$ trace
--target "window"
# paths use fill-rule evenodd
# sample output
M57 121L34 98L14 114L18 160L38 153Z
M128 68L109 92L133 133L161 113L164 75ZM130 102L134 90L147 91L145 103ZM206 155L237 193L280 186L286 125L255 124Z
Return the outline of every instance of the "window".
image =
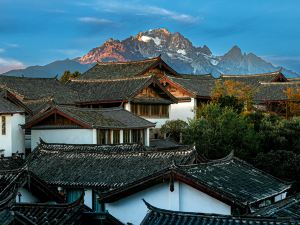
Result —
M139 143L143 144L145 143L145 139L144 130L142 129L133 129L132 132L132 143Z
M160 115L160 105L151 105L151 116L154 116L159 117Z
M6 135L6 117L4 116L3 115L1 119L2 123L1 127L2 133L2 135Z
M126 143L130 143L130 130L124 130L123 133L123 142Z
M97 130L97 144L110 144L110 134L109 130Z
M120 142L120 130L113 130L113 144L119 144Z
M137 115L152 118L169 118L169 105L153 104L131 104L131 112Z

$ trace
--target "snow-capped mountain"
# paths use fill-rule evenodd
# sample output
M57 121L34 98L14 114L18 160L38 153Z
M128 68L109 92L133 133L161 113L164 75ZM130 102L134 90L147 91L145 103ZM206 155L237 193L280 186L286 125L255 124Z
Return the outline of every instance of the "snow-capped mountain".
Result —
M141 32L122 41L110 39L99 47L93 49L85 55L80 58L79 61L84 64L100 61L125 61L136 60L153 57L161 55L163 59L177 71L181 73L196 74L202 74L211 73L217 77L220 73L231 74L248 74L269 72L279 69L270 63L252 53L247 54L243 53L239 47L235 46L224 55L222 56L215 56L207 46L199 47L195 46L186 38L178 32L172 33L162 27L158 29L150 30L145 32ZM288 75L295 76L295 72L287 71L283 71Z
M163 59L173 68L180 73L195 74L204 74L211 73L215 76L222 74L248 74L270 72L280 69L252 53L247 54L242 52L238 46L235 46L222 56L217 56L213 54L209 48L205 45L201 47L195 46L186 38L178 32L172 33L163 28L139 32L136 36L132 36L122 41L111 39L108 40L100 46L91 50L85 55L72 60L68 60L57 61L44 66L27 67L26 69L10 71L4 74L11 75L37 76L35 75L53 76L57 74L61 75L67 69L72 71L75 69L83 72L89 68L97 61L126 61L139 60L156 56L161 55ZM283 69L284 75L293 77L298 76L295 72Z

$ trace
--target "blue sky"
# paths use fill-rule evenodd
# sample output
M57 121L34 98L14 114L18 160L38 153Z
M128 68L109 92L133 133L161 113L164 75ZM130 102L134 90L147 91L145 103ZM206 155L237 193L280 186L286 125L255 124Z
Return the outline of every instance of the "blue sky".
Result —
M217 55L226 53L233 45L239 45L244 52L252 52L278 65L285 66L299 73L300 69L300 0L190 0L166 1L150 0L146 1L134 0L71 0L0 0L0 72L10 69L32 65L43 65L58 59L73 58L87 53L90 49L100 45L109 38L122 39L146 30L161 27L167 28L172 32L178 31L191 40L195 45L200 46L205 44Z

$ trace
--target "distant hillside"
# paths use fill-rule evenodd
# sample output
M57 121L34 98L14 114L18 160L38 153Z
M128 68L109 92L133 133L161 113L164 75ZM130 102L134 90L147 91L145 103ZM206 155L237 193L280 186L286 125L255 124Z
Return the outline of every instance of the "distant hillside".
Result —
M57 75L59 76L62 75L65 70L69 70L72 72L78 71L80 72L84 72L93 66L95 64L82 64L75 59L71 60L72 59L66 59L64 60L58 60L43 66L31 66L24 69L12 70L5 73L3 74L6 75L22 76L31 77L53 77Z
M46 77L60 75L66 70L73 72L77 70L83 72L90 68L92 64L98 61L127 61L144 59L161 55L163 59L173 68L180 73L195 74L205 74L210 73L216 76L223 74L252 74L270 72L278 70L279 68L252 53L245 54L238 46L233 46L227 53L221 56L217 56L212 53L208 46L205 45L201 47L194 46L188 39L178 32L172 33L165 29L158 29L141 32L122 41L110 39L100 46L93 49L83 56L72 60L68 59L54 62L43 66L34 66L23 69L10 71L4 74L9 75L39 76ZM289 77L295 77L299 76L298 74L286 69L282 69L283 73Z

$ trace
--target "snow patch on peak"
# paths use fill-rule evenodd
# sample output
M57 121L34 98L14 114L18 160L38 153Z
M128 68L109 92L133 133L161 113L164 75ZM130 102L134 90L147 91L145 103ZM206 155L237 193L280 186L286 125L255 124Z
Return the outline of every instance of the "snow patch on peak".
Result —
M144 42L149 42L152 38L148 36L142 36L141 35L140 40Z
M218 65L219 61L218 61L214 59L210 59L211 64L215 66Z
M152 39L156 45L160 45L161 43L161 39L157 37L153 38Z
M186 55L186 51L183 49L179 49L178 48L177 53L184 55Z
M148 41L153 40L156 45L159 46L161 43L161 39L157 37L154 38L149 36L144 35L142 36L141 36L139 40L145 42L150 42Z

